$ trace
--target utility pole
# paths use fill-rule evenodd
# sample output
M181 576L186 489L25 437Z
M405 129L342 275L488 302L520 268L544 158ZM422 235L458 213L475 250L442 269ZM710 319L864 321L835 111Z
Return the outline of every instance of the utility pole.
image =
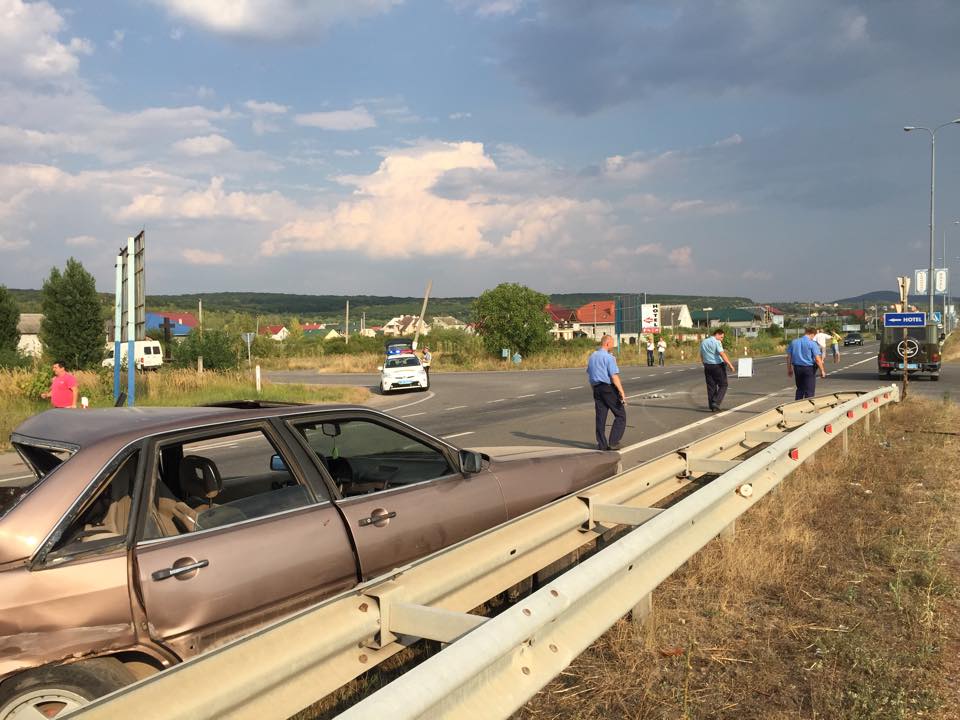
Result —
M349 344L349 300L346 301L345 324L345 344Z
M428 301L432 286L432 280L429 279L425 292L420 315L416 324L415 336L412 342L412 349L416 350L418 346L418 343L421 327L424 327L425 315Z
M901 400L907 399L909 381L908 362L908 331L905 326L902 331L902 340L900 344L903 365L902 376L902 385ZM898 277L898 282L902 304L901 309L906 312L909 293L909 289L911 281L910 277Z
M203 337L203 326L202 303L202 299L198 299L198 319L201 347L201 354L198 355L197 366L198 373L203 373L203 367L202 345Z

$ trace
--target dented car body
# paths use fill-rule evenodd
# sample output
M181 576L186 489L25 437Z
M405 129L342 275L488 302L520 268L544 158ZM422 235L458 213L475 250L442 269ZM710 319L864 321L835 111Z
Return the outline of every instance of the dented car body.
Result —
M53 717L137 678L211 649L316 602L617 473L618 453L543 447L462 450L381 412L350 406L247 407L123 408L85 411L51 410L26 421L12 434L12 442L37 479L0 497L0 720L29 705ZM63 706L39 706L52 698Z

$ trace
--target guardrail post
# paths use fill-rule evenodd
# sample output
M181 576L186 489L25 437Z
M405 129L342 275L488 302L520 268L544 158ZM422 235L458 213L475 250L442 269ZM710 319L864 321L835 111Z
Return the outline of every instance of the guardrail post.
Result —
M865 434L870 434L871 430L871 412L867 412L864 416L864 430Z
M845 428L842 432L841 439L842 437L842 450L843 454L848 454L849 450L849 434L848 429Z
M652 592L644 595L636 605L631 609L631 620L634 625L648 627L652 625L653 619L653 615Z

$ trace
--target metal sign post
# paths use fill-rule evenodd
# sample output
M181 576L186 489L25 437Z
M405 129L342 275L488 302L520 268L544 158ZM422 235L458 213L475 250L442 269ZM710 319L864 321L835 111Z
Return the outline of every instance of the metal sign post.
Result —
M114 335L114 401L120 398L120 375L122 360L122 343L127 342L127 405L134 406L135 399L136 357L135 353L136 341L145 339L145 232L141 231L137 236L128 238L126 246L121 248L116 258L116 276Z
M904 401L908 397L909 374L907 364L907 342L908 336L907 323L902 321L902 340L899 345L903 362L902 383L902 388L901 396ZM906 309L907 305L911 280L908 276L902 276L898 278L898 283L902 308ZM905 315L908 313L884 314L884 327L887 328L887 319L888 315ZM917 271L918 287L921 279L920 274L923 271ZM925 285L926 277L925 272L922 279Z
M252 342L255 337L255 334L251 332L246 332L242 334L242 337L245 342L247 347L248 361L248 367L250 367L252 363L251 356L251 346Z

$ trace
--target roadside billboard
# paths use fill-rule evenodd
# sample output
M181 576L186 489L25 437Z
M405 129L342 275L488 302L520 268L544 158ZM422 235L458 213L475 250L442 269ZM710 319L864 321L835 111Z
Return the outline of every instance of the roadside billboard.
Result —
M660 306L658 302L651 304L645 304L641 305L641 311L642 333L659 333L661 328L660 317Z

